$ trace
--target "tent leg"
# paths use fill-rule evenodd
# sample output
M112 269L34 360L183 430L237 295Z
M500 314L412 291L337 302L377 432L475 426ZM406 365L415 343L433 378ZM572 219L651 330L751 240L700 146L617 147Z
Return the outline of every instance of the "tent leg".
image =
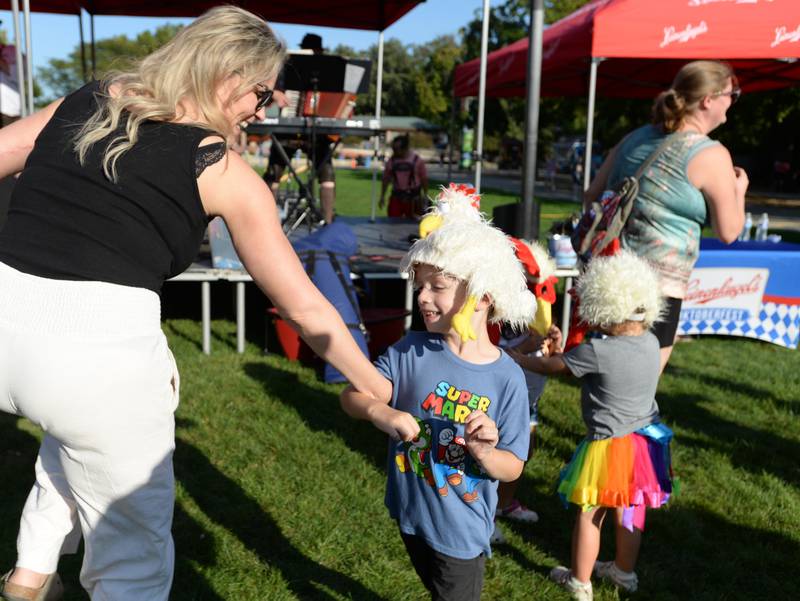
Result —
M375 115L379 122L381 117L383 64L384 42L384 33L382 29L379 33L378 52L377 80L376 85L376 102ZM371 213L371 217L370 221L374 222L376 218L377 196L376 192L377 184L377 162L379 150L379 136L374 136L373 141L373 145L374 151L371 165L372 169Z
M22 52L20 34L19 17L20 13L19 8L19 0L12 0L11 4L13 17L14 41L18 86L18 90L20 98L20 116L24 117L28 115L25 90L25 79L26 75L23 66Z
M529 34L527 84L527 106L525 144L522 190L523 212L522 234L525 239L534 239L539 237L539 205L534 200L537 158L539 113L541 78L541 66L544 8L544 0L531 0L531 22Z
M91 47L91 74L92 78L96 77L96 44L94 22L94 14L90 13L90 25Z
M486 79L488 47L489 22L490 16L489 10L490 8L489 0L483 0L482 30L481 41L480 69L479 90L479 100L477 130L477 139L475 157L475 180L474 184L478 193L480 193L481 187L481 178L483 153L484 115L485 111Z
M599 63L606 59L599 57L592 57L590 71L589 94L587 113L587 120L586 143L584 162L583 185L583 190L588 189L591 179L592 149L593 137L593 127L595 108L596 89L597 71Z
M82 11L80 8L78 14L79 21L80 53L81 59L81 63L82 75L84 83L88 82L87 70L84 33Z
M33 73L32 51L31 18L30 0L23 0L23 12L24 20L25 40L26 56L25 58L26 68L27 106L29 115L34 113Z

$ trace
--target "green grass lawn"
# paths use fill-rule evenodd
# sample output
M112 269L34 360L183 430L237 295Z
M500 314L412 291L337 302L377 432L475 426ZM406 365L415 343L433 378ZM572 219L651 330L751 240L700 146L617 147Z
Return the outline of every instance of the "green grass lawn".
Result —
M214 353L207 357L200 352L201 326L195 321L169 320L163 325L182 373L182 399L177 414L177 500L174 527L177 563L173 600L422 600L427 597L408 561L396 529L383 506L386 439L369 424L348 419L338 407L339 386L321 384L312 370L274 355L266 356L251 342L242 356L235 353L235 325L226 321L213 322ZM798 589L797 560L800 556L800 374L797 351L745 339L704 337L678 344L657 392L663 418L675 430L674 464L683 488L664 510L650 512L639 565L640 591L630 599L680 600L795 599ZM568 596L546 580L549 569L568 560L573 511L564 509L554 494L554 480L583 432L579 408L579 389L575 381L550 379L540 404L542 422L538 447L525 472L518 496L541 514L539 524L502 524L510 542L497 548L487 567L484 600L568 600ZM13 563L18 518L32 482L39 432L27 421L0 413L0 473L3 477L0 503L0 570ZM72 557L61 562L69 600L86 599L78 583L79 559ZM600 601L619 599L618 592L604 584L596 586L594 597ZM341 187L370 187L369 179L337 175ZM606 529L602 558L610 557L613 535Z

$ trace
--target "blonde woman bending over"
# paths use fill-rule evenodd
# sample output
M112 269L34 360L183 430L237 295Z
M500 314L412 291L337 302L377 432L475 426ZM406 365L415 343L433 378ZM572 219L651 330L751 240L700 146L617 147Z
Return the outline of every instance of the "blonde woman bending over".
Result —
M80 582L93 599L158 601L168 599L173 574L174 554L172 538L174 418L179 392L179 376L160 326L159 291L164 280L185 270L196 256L208 219L220 215L228 223L237 251L258 285L319 355L342 371L357 389L377 399L385 395L386 383L359 350L337 312L311 283L281 230L273 197L259 176L225 146L242 124L262 117L285 56L285 46L261 18L231 6L212 9L177 34L173 40L141 61L136 69L89 84L35 114L0 130L0 177L20 172L4 230L0 234L0 410L26 417L45 431L36 466L36 481L21 516L16 567L3 578L1 597L11 600L53 600L62 596L56 569L61 553L74 552L81 535L86 546Z

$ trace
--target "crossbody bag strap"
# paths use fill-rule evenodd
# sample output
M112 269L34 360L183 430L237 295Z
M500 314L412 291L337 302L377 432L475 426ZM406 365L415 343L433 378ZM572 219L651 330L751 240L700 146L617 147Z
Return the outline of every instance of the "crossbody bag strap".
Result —
M638 181L639 181L641 177L657 158L666 150L669 145L678 140L685 138L690 132L675 132L666 136L665 137L658 146L639 167L633 177Z

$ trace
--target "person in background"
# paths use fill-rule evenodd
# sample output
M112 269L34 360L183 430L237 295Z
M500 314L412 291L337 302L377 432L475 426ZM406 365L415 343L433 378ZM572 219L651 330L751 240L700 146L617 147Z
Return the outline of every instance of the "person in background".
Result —
M317 135L316 145L312 148L310 140L304 140L301 148L309 156L313 154L314 166L316 170L316 176L320 186L320 201L323 220L327 223L331 223L334 217L335 200L336 196L335 187L335 174L332 155L330 151L331 141L327 135ZM286 163L276 150L273 143L267 168L264 173L264 179L270 187L274 196L278 192L282 175L286 167ZM303 38L300 45L301 49L310 51L314 54L324 54L322 36L308 32ZM280 78L276 84L275 97L276 103L281 107L287 107L288 103ZM280 142L286 146L287 138L279 138Z
M411 149L408 135L403 135L395 138L392 142L392 156L387 162L384 170L379 205L382 210L385 205L385 198L387 189L391 184L391 190L387 212L388 217L419 218L427 208L428 176L425 164L418 154Z
M658 318L663 306L656 275L647 262L626 250L614 256L594 258L575 286L579 297L579 315L596 334L564 354L557 352L539 357L510 352L512 356L524 369L543 374L568 374L581 379L581 409L587 432L560 476L557 490L563 501L577 505L577 514L572 536L572 568L558 566L551 571L550 578L563 587L578 601L593 601L591 574L607 579L624 591L631 593L638 589L638 577L634 570L638 557L647 508L659 508L668 501L673 489L670 453L671 430L660 421L655 395L660 373L660 355L658 341L649 329ZM616 550L614 561L598 562L602 525L607 514L614 515ZM560 331L554 338L558 346Z
M477 197L451 186L438 201L437 209L447 202L450 209L439 227L415 243L401 264L411 276L418 291L418 304L427 332L410 332L377 360L377 366L386 379L387 391L380 399L371 399L351 387L341 393L342 408L352 417L369 420L392 438L388 450L389 469L385 501L392 518L396 520L412 565L434 601L480 601L486 557L491 554L489 539L492 532L498 481L512 481L520 475L528 449L528 401L523 373L505 353L490 342L486 322L510 322L521 327L533 320L535 304L510 241L500 230L489 225L470 205Z
M88 84L38 112L0 130L0 177L21 172L13 193L7 222L0 235L0 410L25 417L44 430L33 488L22 511L15 567L0 581L0 597L15 601L52 601L61 598L62 586L56 571L61 553L75 552L81 536L85 546L80 582L92 600L167 601L175 567L171 532L175 487L172 458L181 379L161 327L159 293L165 280L184 271L196 257L210 217L224 217L238 254L256 283L314 350L343 373L366 399L382 399L389 387L356 344L339 314L313 285L283 233L271 191L243 159L228 147L243 125L262 118L286 54L285 45L262 19L235 6L213 7L131 70Z
M654 102L652 123L641 127L628 134L609 154L584 195L584 210L605 191L617 185L623 178L634 175L639 167L668 135L674 139L641 178L638 196L620 239L622 246L647 259L658 272L661 292L667 299L667 310L663 319L653 326L661 348L661 370L665 367L672 351L682 303L690 275L698 256L702 226L708 217L715 235L726 244L735 241L742 229L745 217L744 202L749 180L744 170L734 166L729 151L720 143L710 139L707 135L725 122L727 112L741 94L736 77L729 65L715 61L694 61L682 66L670 88L659 95Z

